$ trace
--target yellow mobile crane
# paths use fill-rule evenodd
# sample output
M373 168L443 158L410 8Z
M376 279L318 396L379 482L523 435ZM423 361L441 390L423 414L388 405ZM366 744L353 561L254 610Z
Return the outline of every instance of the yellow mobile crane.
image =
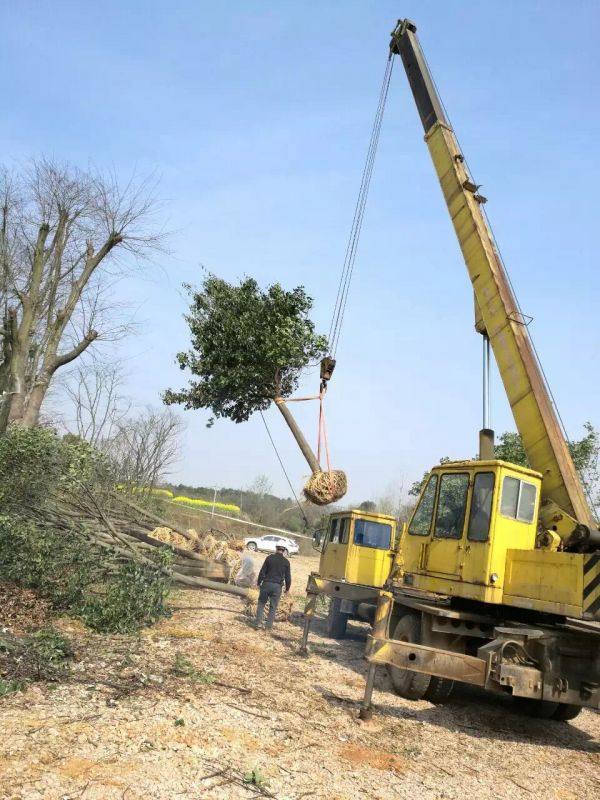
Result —
M600 533L584 494L523 318L482 208L484 200L472 178L429 71L412 22L403 19L392 32L389 58L401 57L425 133L427 144L465 261L475 294L476 328L484 337L484 354L491 345L531 469L493 459L493 435L485 423L480 435L480 459L442 464L432 469L396 553L390 577L380 594L372 634L368 639L366 654L369 666L361 716L369 717L375 670L379 664L387 665L395 691L407 698L441 699L448 695L455 680L514 695L528 711L543 718L572 719L583 706L600 708Z

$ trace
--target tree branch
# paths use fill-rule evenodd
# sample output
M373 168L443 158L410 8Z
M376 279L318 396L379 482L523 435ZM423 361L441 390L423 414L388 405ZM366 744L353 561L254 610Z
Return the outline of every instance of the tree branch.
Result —
M94 330L90 330L84 337L83 340L70 351L61 355L56 357L51 367L51 372L53 373L61 367L71 362L81 355L98 336L98 332Z

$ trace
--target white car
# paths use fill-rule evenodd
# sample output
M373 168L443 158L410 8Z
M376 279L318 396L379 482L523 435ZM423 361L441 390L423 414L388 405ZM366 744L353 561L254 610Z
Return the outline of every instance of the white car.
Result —
M284 555L296 555L299 551L299 545L292 539L276 535L266 535L259 537L248 537L244 539L244 543L248 550L266 552L275 552L277 545L284 547Z

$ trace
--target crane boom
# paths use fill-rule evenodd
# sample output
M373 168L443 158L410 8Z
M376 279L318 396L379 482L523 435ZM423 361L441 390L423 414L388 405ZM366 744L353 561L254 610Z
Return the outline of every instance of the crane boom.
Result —
M475 294L477 329L488 336L519 433L531 467L542 474L542 503L540 517L544 528L556 531L561 537L564 546L588 536L596 527L536 357L525 320L520 311L490 229L481 208L484 201L466 168L463 154L445 112L416 35L416 26L407 19L399 22L392 34L391 51L401 57L425 133L425 138L460 245Z

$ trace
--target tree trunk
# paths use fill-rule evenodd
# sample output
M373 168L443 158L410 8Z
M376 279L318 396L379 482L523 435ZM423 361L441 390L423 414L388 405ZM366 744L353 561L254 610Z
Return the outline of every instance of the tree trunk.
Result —
M38 424L39 417L42 403L48 389L50 378L40 376L37 379L24 405L22 416L20 422L24 427L31 428Z
M8 395L6 401L7 406L6 415L6 425L16 422L19 423L22 419L25 410L26 394L25 361L18 347L14 347L11 356Z
M275 398L275 403L282 414L311 470L313 474L321 472L321 468L317 459L293 417L291 412L282 398Z

